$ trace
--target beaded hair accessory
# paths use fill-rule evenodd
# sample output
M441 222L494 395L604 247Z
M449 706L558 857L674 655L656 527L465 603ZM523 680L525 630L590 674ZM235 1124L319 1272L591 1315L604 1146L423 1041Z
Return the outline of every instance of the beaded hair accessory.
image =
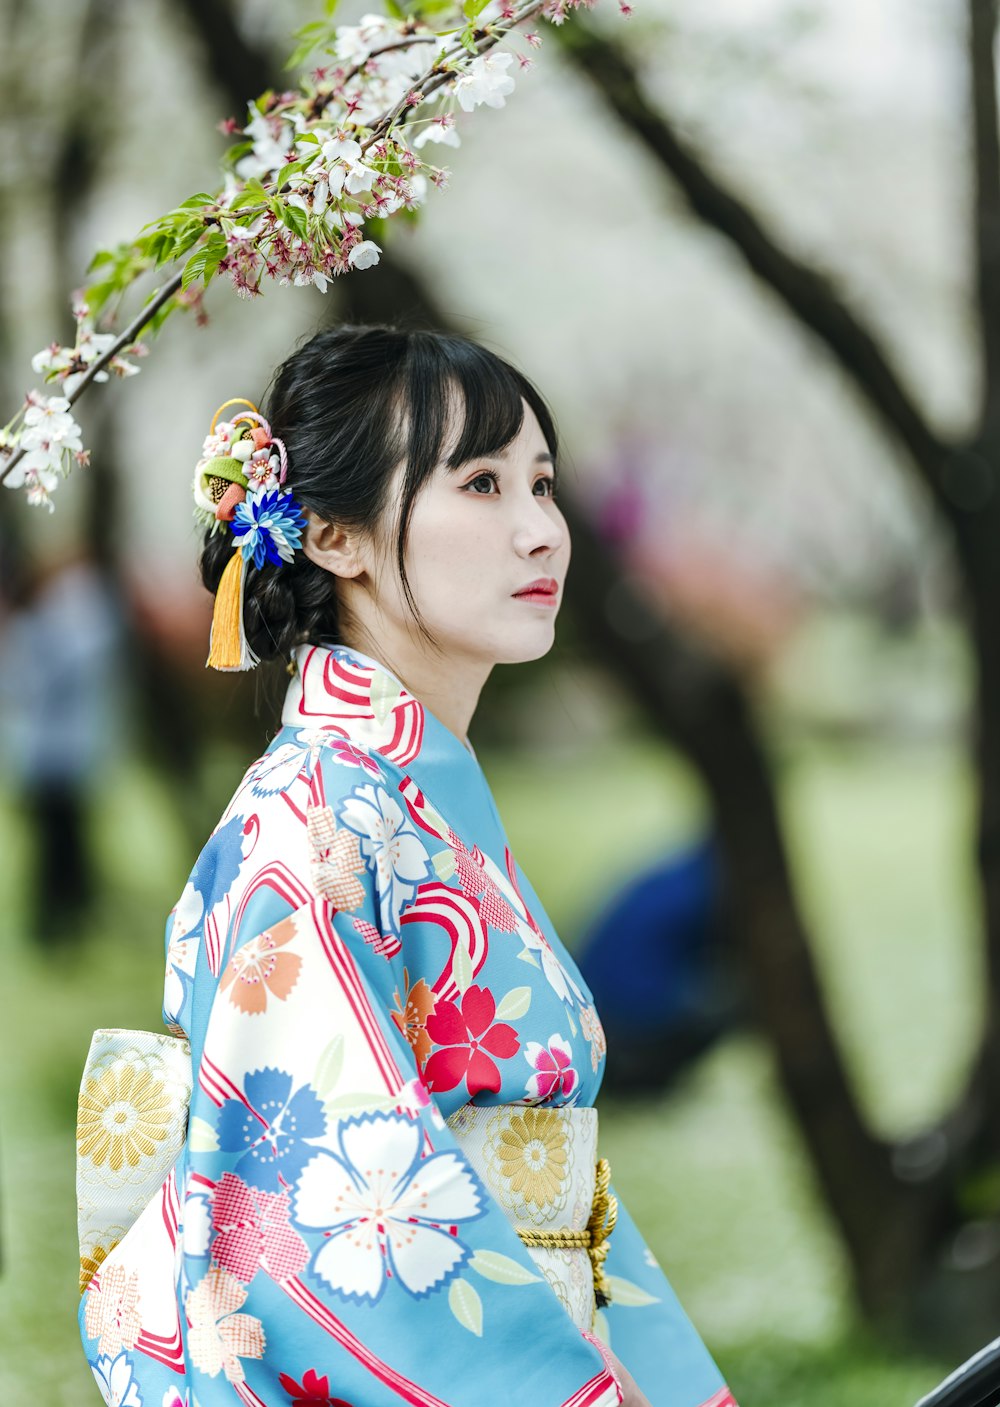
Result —
M193 487L196 520L214 531L232 530L234 551L222 574L216 594L207 666L226 671L246 671L255 667L260 661L247 642L243 616L246 563L251 561L258 570L269 562L277 568L291 561L300 543L306 520L287 485L288 461L284 444L271 433L270 426L253 403L239 398L224 402L215 413L195 471ZM221 413L230 405L248 406L228 420L220 420Z

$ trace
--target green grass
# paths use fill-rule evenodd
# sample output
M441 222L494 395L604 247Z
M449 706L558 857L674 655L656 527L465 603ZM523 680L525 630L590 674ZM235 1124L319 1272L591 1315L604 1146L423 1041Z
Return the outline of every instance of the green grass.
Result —
M844 1261L778 1091L766 1045L747 1035L718 1048L669 1099L602 1107L602 1141L619 1189L746 1407L909 1407L951 1366L895 1353L866 1336L851 1312ZM782 800L795 868L837 1024L866 1107L880 1128L900 1132L934 1116L959 1082L979 1016L973 903L968 864L969 791L962 761L951 747L913 743L906 746L810 745L783 763ZM0 936L7 1001L0 1148L4 1274L0 1287L0 1400L43 1402L48 1407L94 1407L97 1397L77 1342L72 1133L76 1088L91 1030L99 1025L159 1026L163 920L193 861L155 778L135 767L115 778L95 809L94 851L110 897L74 951L48 956L31 950L22 938L27 839L12 804L0 808L0 838L8 880ZM686 767L652 743L632 740L565 757L484 758L515 851L569 941L618 879L695 830L702 801Z

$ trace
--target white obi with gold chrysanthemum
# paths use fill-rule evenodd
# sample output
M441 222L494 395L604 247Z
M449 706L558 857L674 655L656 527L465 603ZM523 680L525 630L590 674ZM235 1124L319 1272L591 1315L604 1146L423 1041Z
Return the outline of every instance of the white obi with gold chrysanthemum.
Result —
M133 1030L101 1029L93 1035L79 1095L77 1130L77 1192L82 1291L103 1260L137 1220L183 1148L191 1089L191 1063L189 1042L169 1035Z
M466 1104L446 1121L468 1161L520 1233L529 1253L574 1322L582 1329L592 1329L595 1311L595 1269L591 1252L584 1243L591 1235L596 1200L598 1115L595 1108L547 1108L505 1104L491 1107ZM574 1232L581 1245L535 1245L532 1240L572 1241ZM542 1232L532 1239L530 1232Z

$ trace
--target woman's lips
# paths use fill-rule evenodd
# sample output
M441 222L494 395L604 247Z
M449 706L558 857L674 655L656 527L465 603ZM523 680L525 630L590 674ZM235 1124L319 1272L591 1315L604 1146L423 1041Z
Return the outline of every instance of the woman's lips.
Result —
M553 606L557 603L559 589L558 584L553 578L536 580L520 591L514 594L514 598L540 605Z

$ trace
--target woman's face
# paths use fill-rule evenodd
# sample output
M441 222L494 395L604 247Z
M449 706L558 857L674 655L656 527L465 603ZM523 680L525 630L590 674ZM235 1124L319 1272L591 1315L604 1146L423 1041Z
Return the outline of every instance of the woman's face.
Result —
M570 538L565 520L553 497L554 465L535 413L524 401L524 420L519 434L501 454L472 460L453 470L439 464L413 502L404 558L412 595L424 623L445 653L486 664L522 662L540 657L550 649L570 556ZM377 612L385 624L412 637L415 627L396 570L374 573Z

